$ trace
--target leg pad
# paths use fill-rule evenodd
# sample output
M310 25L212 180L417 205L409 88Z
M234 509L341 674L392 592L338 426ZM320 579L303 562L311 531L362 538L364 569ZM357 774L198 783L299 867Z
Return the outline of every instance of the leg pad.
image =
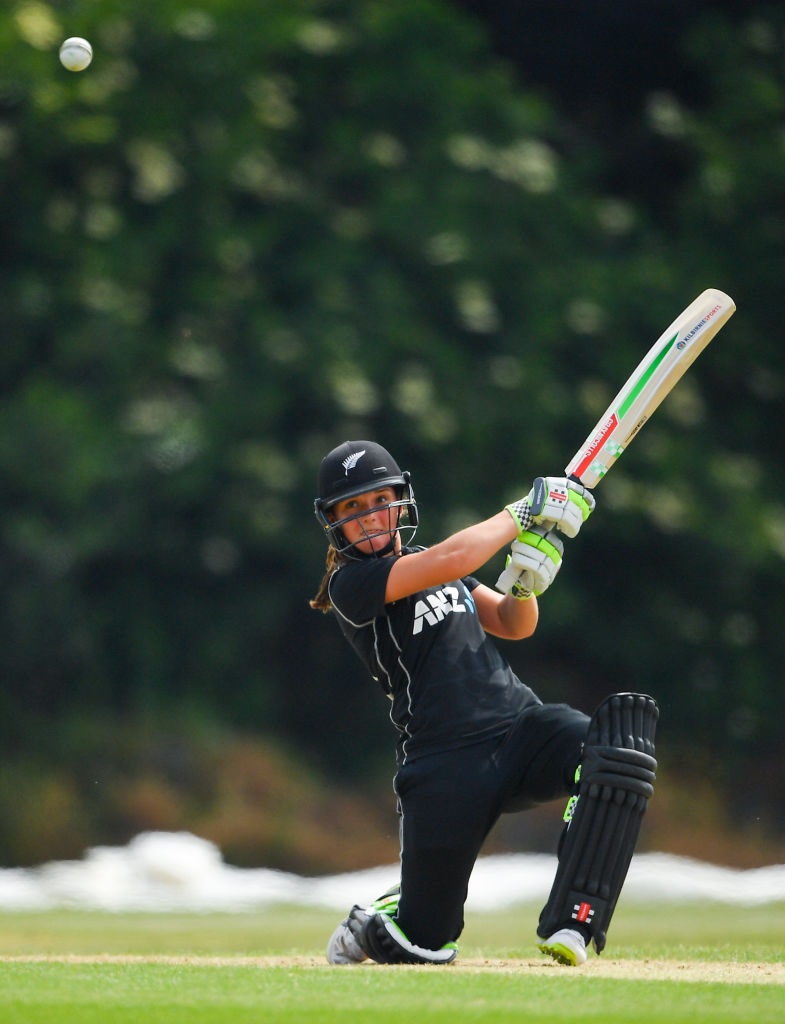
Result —
M584 924L589 928L597 953L605 947L607 930L630 864L648 801L653 792L656 768L654 739L658 714L657 705L650 696L623 692L609 697L596 710L590 722L581 764L577 797L571 798L561 841L557 872L548 901L540 917L538 936L546 938L561 928Z

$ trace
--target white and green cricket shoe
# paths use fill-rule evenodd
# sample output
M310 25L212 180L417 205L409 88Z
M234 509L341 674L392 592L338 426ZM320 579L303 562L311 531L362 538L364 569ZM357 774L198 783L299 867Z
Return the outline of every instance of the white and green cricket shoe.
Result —
M580 932L568 928L564 928L557 931L547 939L543 940L537 944L540 951L549 956L559 963L569 966L578 966L584 964L587 960L586 942Z

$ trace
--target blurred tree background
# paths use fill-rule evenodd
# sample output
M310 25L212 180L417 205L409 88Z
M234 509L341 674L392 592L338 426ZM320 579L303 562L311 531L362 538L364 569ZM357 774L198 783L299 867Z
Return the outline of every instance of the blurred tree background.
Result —
M319 458L346 437L378 438L412 471L423 522L417 539L429 544L526 491L534 475L558 472L647 347L700 289L715 285L733 294L739 311L598 492L599 509L543 603L538 636L504 651L543 698L589 709L615 689L650 691L661 703L662 792L651 808L651 844L748 864L785 855L782 697L785 502L776 489L783 445L780 280L785 250L785 9L777 3L421 0L61 0L15 0L0 18L0 274L4 314L0 355L0 582L0 864L79 855L88 843L124 841L141 828L189 828L218 841L229 860L317 871L376 862L397 852L391 785L394 740L383 700L340 638L335 624L307 607L323 571L324 543L311 512ZM68 34L90 38L96 58L80 75L61 68L56 49ZM538 843L535 826L514 841Z

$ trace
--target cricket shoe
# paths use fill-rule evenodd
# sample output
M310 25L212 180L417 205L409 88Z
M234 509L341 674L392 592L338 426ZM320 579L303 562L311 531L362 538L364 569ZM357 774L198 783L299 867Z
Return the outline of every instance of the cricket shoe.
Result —
M548 938L538 943L538 948L545 954L550 956L559 963L569 966L578 966L584 964L587 960L586 942L584 938L577 930L565 928L557 931Z
M342 965L361 963L369 958L359 944L357 937L368 917L367 910L355 904L347 917L336 928L327 944L326 957L329 964Z

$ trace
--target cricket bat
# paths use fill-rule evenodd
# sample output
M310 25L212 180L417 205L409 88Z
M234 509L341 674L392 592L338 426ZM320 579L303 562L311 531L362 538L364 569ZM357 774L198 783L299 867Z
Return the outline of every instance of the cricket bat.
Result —
M566 475L593 490L637 435L641 428L699 355L734 313L736 308L733 299L722 291L711 288L702 292L677 318L652 346L603 414L565 469Z

